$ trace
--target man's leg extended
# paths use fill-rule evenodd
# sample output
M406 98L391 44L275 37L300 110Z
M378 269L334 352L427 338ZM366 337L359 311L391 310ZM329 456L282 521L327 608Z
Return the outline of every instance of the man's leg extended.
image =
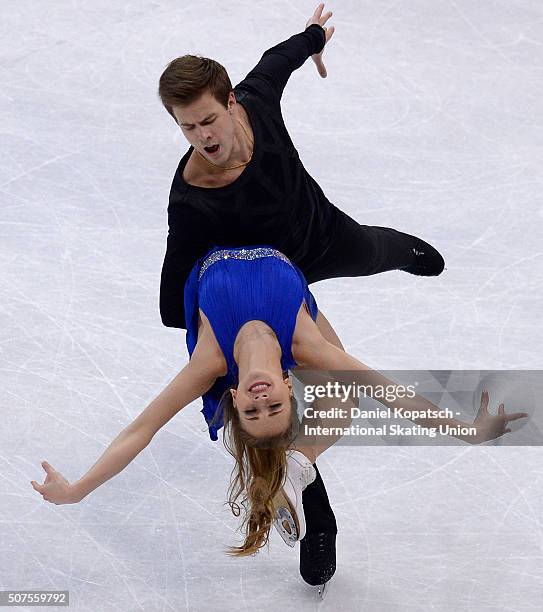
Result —
M331 244L312 261L305 265L306 282L311 283L329 278L365 276L392 270L403 270L413 274L424 276L435 276L440 274L444 267L444 260L438 251L420 238L386 227L361 225L337 208L337 224Z

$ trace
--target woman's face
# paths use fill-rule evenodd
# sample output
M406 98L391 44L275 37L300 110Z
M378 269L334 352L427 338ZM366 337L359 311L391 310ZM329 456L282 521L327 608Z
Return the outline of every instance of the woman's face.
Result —
M291 420L291 408L292 386L288 378L261 371L263 372L252 372L250 376L240 381L237 389L231 389L234 407L238 412L242 428L253 437L266 437L276 435L289 428Z

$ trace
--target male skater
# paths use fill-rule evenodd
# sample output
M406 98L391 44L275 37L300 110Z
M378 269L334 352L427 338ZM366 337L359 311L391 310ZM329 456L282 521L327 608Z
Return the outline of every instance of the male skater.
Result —
M328 76L321 57L324 47L334 33L334 27L323 27L333 13L322 14L324 5L320 4L307 22L305 31L267 50L253 70L234 89L224 68L214 60L188 55L173 60L160 77L159 95L163 104L179 126L191 146L179 163L171 188L168 211L169 231L160 287L160 313L165 326L186 328L183 299L184 283L195 261L214 246L270 245L281 251L301 269L309 283L329 278L362 276L397 269L424 276L439 275L444 267L443 258L433 247L418 238L389 228L361 225L330 203L317 183L305 170L283 122L280 104L282 93L291 74L311 56L322 78ZM300 547L300 570L303 578L312 585L324 583L335 570L335 544L336 524L322 480L319 475L302 493L308 531ZM343 348L324 316L320 312L316 323L328 340Z

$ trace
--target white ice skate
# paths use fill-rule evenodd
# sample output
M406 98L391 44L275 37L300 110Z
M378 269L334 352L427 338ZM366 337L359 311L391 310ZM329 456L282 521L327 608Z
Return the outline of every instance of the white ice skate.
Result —
M276 512L273 524L287 545L292 547L305 536L306 526L302 502L302 491L316 479L316 471L309 459L302 453L298 451L287 451L287 473L285 483L274 498L274 504Z

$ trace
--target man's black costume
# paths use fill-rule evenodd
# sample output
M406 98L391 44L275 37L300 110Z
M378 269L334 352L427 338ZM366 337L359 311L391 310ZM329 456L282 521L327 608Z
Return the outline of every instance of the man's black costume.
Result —
M257 65L234 89L235 98L246 109L254 134L254 147L252 160L234 182L224 187L208 188L193 186L184 181L182 173L193 150L192 145L180 161L172 183L168 212L169 232L160 288L160 313L165 326L186 328L183 300L183 288L187 277L196 260L214 246L270 245L281 251L301 269L309 284L326 278L363 276L394 269L404 269L415 274L436 275L443 270L443 260L437 251L419 239L389 228L360 225L329 202L320 187L304 168L283 121L280 105L281 96L290 75L312 55L321 51L325 41L324 29L314 23L304 31L266 51Z

